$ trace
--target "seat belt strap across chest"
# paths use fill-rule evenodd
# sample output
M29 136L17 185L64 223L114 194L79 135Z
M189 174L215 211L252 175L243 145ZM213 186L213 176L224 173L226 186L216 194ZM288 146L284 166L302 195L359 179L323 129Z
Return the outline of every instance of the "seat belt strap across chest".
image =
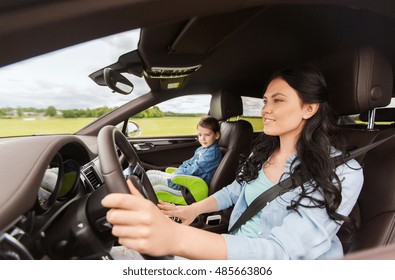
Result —
M291 177L288 177L267 190L254 199L251 203L234 224L229 230L230 233L234 232L238 228L245 223L268 204L271 201L279 195L281 190L289 189L292 185ZM388 137L351 151L346 157L342 158L339 156L335 157L334 159L336 167L342 163L359 156L376 147L387 141L395 136L395 134Z

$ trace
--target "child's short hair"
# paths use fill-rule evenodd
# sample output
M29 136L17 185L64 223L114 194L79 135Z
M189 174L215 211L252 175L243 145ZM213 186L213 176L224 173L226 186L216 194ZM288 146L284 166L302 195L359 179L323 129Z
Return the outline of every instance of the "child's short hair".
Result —
M210 129L211 130L215 133L219 133L220 131L220 126L219 122L216 118L209 116L205 116L204 118L203 116L197 125L198 126L199 126Z

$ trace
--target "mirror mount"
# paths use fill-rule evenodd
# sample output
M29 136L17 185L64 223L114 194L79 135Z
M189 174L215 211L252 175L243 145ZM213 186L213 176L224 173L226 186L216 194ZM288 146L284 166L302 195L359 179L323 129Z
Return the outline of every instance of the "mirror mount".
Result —
M103 71L104 80L106 84L113 92L117 92L126 95L130 94L133 91L134 87L132 83L125 77L123 75L116 71L111 68L105 68Z

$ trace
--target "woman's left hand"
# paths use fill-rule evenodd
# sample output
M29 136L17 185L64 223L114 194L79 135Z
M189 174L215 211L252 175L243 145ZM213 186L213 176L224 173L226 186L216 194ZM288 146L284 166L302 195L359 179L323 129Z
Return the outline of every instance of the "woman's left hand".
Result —
M176 217L180 219L182 224L188 225L192 223L198 215L198 213L195 213L191 205L184 206L184 205L180 206L165 202L161 201L159 201L158 207L162 212L164 215L172 217Z

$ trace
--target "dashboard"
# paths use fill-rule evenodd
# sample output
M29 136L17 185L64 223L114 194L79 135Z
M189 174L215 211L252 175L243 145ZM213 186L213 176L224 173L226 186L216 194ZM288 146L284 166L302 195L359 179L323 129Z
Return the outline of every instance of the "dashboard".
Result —
M62 135L12 138L0 139L0 170L8 170L2 174L0 204L0 259L103 259L110 258L108 253L113 245L114 239L111 234L111 228L105 218L106 210L101 206L100 201L107 193L100 170L100 165L97 150L97 138L88 136Z
M0 169L2 173L0 183L0 259L10 260L27 259L39 260L44 259L59 259L63 260L80 259L112 259L111 250L117 243L116 239L111 233L111 226L106 219L107 210L101 205L101 201L108 193L107 187L101 171L100 161L98 155L98 138L94 136L62 135L7 138L0 139ZM204 214L198 217L191 225L205 230L218 232L226 230L227 220L217 215L210 217ZM127 176L135 173L137 169L131 165L131 159L118 147L116 151L118 160L123 169L123 175ZM149 199L149 195L143 187L144 195Z

